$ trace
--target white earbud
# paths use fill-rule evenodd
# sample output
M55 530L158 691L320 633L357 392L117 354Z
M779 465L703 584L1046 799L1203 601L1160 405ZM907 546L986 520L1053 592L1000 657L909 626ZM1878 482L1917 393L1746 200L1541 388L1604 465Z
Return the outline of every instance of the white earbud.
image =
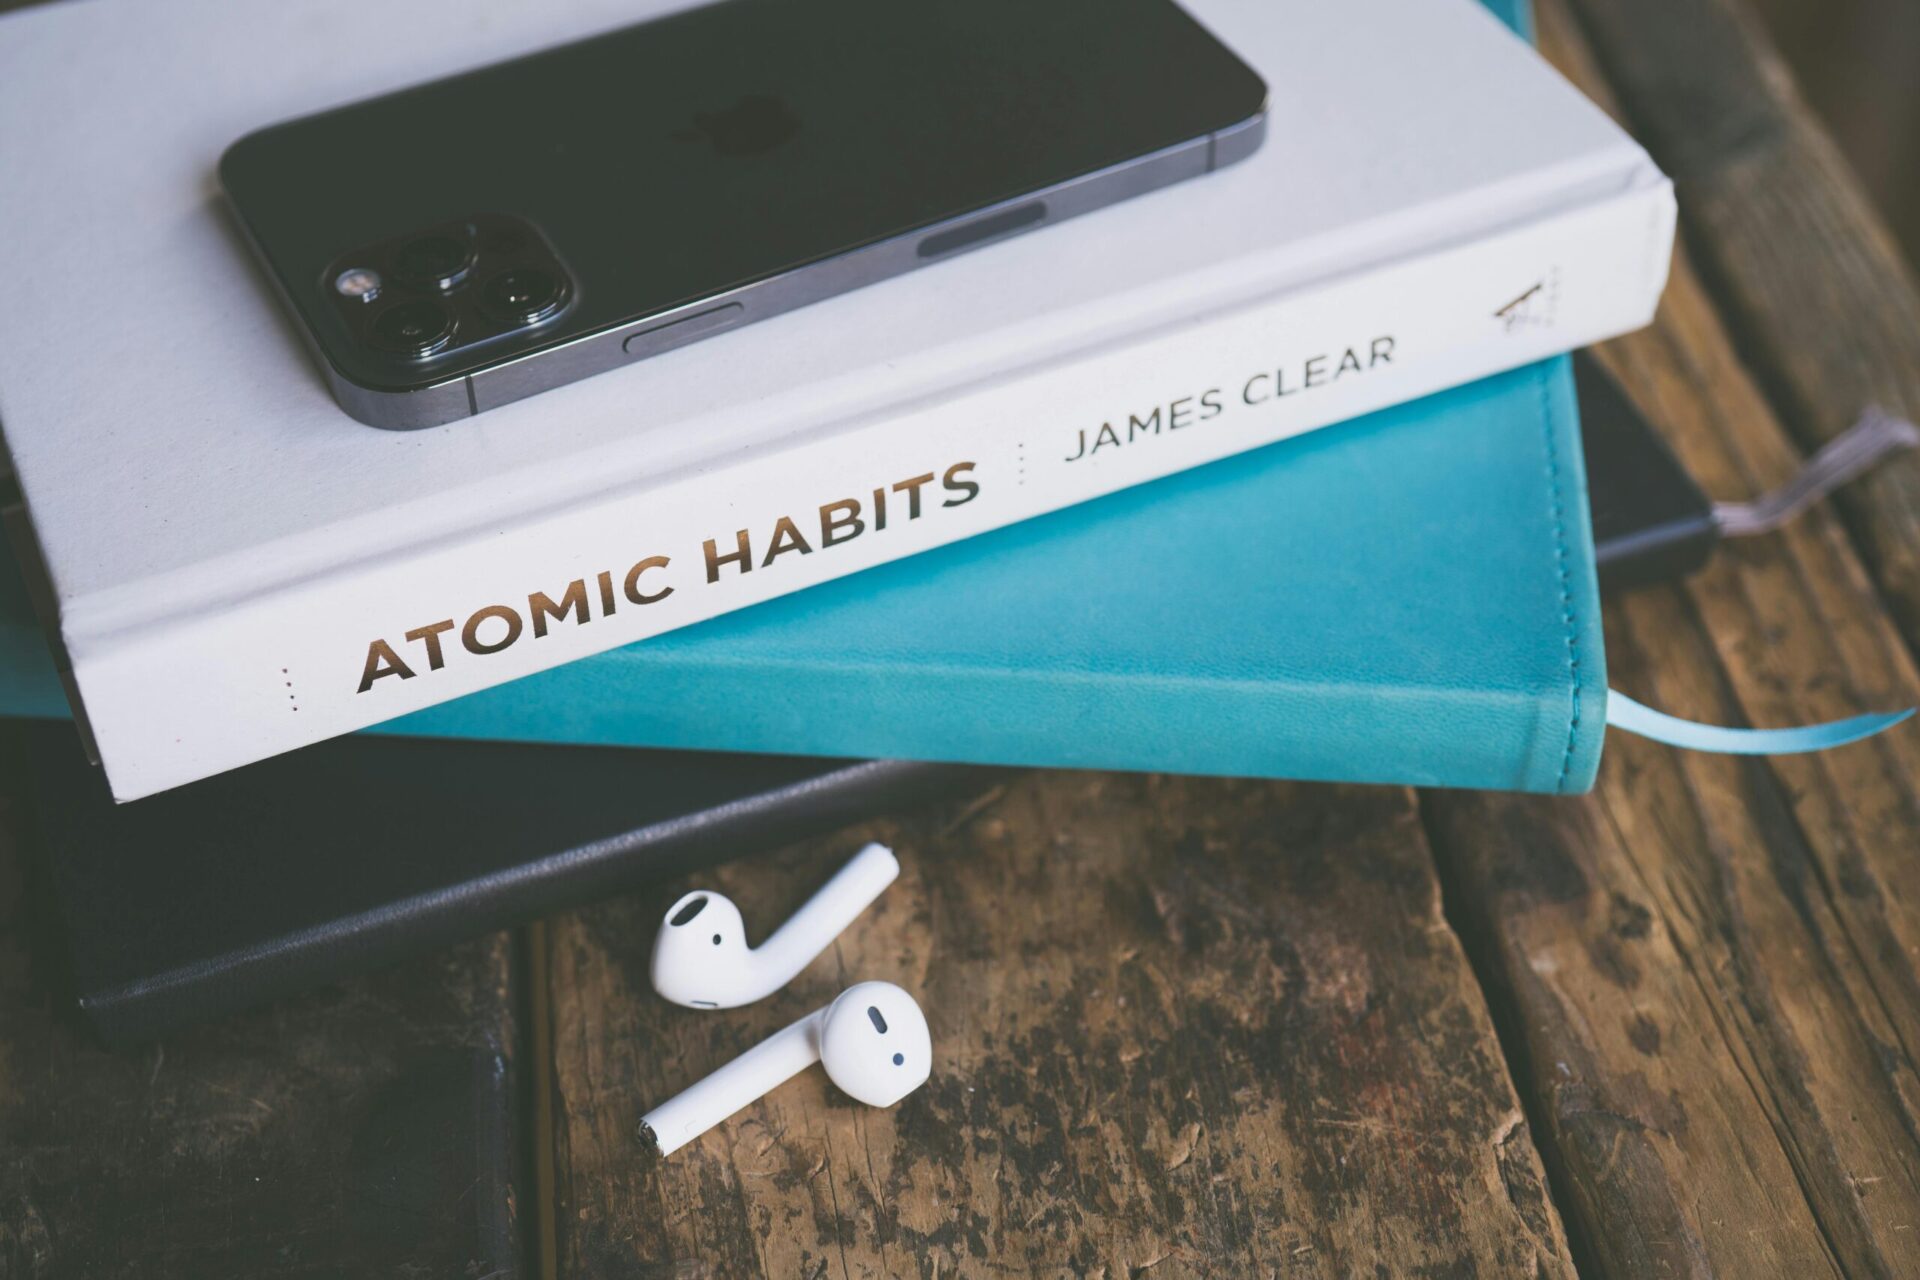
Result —
M827 1006L779 1032L641 1118L641 1133L664 1156L672 1153L818 1061L836 1086L857 1100L880 1108L892 1106L928 1079L931 1065L930 1033L923 1012L910 994L889 982L868 981L849 988Z
M782 988L814 959L897 877L900 867L890 849L869 843L783 925L757 948L748 948L740 911L727 898L703 889L690 892L670 906L653 948L649 975L657 993L676 1004L698 1008L731 1008L749 1004Z

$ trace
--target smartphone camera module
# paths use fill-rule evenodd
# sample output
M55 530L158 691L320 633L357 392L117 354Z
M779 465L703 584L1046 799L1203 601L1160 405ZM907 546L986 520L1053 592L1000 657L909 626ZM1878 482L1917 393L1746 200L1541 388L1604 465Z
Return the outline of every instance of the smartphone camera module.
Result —
M544 238L526 221L505 215L478 215L430 227L411 229L375 244L363 245L335 259L323 277L336 314L361 345L385 358L445 368L448 358L483 345L493 349L534 343L533 330L565 312L575 293L570 276Z

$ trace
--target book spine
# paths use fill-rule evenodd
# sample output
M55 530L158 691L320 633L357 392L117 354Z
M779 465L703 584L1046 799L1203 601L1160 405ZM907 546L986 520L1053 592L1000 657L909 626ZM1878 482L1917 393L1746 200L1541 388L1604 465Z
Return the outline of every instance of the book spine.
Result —
M1066 359L641 490L595 501L493 536L401 554L371 567L294 584L210 614L96 638L66 634L77 683L116 799L133 799L861 570L1575 348L1647 323L1665 279L1674 215L1670 186L1653 181L1429 254L1383 264L1171 327L1147 338Z

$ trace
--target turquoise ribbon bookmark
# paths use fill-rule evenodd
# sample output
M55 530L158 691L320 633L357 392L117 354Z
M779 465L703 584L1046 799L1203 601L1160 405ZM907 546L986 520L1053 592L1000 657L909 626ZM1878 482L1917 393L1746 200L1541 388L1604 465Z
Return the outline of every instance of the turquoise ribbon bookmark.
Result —
M1826 723L1783 729L1737 729L1690 722L1653 710L1609 688L1606 717L1608 725L1672 746L1712 753L1747 755L1793 754L1819 751L1866 739L1915 715L1914 709L1884 714L1869 714Z

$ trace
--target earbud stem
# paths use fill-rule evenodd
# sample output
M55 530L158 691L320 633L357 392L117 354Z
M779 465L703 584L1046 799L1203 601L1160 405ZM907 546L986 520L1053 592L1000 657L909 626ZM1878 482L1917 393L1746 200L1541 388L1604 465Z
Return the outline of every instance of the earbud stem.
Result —
M827 1010L823 1008L783 1029L642 1117L642 1130L653 1138L662 1157L675 1151L820 1060L820 1024Z
M871 842L855 855L785 923L754 950L754 964L768 994L785 986L871 905L898 876L900 868L894 853L884 845Z

